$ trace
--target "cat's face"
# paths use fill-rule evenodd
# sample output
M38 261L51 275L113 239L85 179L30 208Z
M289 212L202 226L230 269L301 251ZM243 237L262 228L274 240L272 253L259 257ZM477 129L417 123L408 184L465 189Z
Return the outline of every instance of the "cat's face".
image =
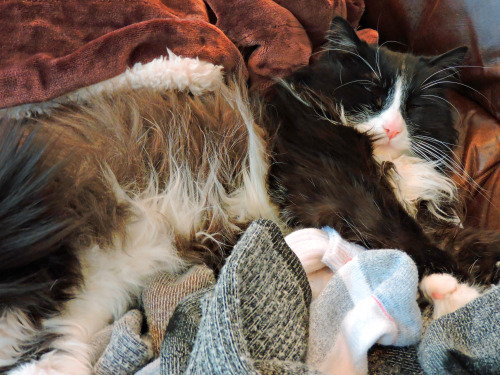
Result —
M382 157L393 158L405 153L423 156L431 160L437 160L447 152L448 145L456 143L456 132L453 128L451 112L451 107L445 96L445 89L450 86L456 73L453 67L460 64L467 50L464 46L435 58L419 57L408 54L393 52L383 47L370 46L360 41L353 29L343 19L337 18L332 22L330 42L322 58L303 73L299 73L295 78L302 84L336 103L343 123L371 136L374 141L375 154Z

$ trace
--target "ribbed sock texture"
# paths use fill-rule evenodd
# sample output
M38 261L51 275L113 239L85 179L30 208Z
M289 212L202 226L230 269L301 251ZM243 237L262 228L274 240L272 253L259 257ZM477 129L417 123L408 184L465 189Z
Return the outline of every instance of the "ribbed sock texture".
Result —
M321 260L323 264L327 266L334 272L335 272L354 258L366 250L365 248L356 244L347 241L342 238L339 233L332 228L324 226L323 231L327 234L329 239L327 247Z
M285 240L290 248L294 251L308 275L322 269L325 265L335 272L346 263L366 249L361 246L344 240L337 231L329 227L323 227L323 229L308 228L295 231L286 236Z
M159 353L164 333L170 318L179 302L188 295L196 291L207 287L215 283L215 278L212 270L203 265L192 266L186 273L179 275L173 275L166 273L161 273L154 276L149 281L142 294L142 299L145 313L155 353Z
M202 314L201 303L201 299L207 295L211 295L213 290L213 286L200 290L188 296L181 301L175 310L169 322L161 348L160 357L160 364L161 374L176 375L184 374L195 342Z
M322 230L314 228L307 228L295 231L286 236L285 240L288 245L298 257L307 274L312 273L324 267L324 265L321 260L329 244L329 234Z
M89 352L90 363L94 366L104 352L106 348L110 342L114 324L110 324L101 330L96 334L92 338L90 345L90 354Z
M497 286L480 296L465 306L450 314L445 315L430 324L420 344L418 354L420 363L426 374L431 375L491 374L500 374L500 286Z
M288 245L292 249L299 259L306 272L312 293L312 299L315 300L324 288L334 273L347 262L365 250L363 247L346 241L333 229L325 226L322 230L313 228L300 229L291 233L284 238Z
M133 374L149 362L153 355L151 343L141 337L141 330L143 319L141 312L137 310L131 310L114 324L110 342L102 355L94 367L94 374L99 375L120 375Z
M223 269L212 293L202 299L202 317L196 340L187 369L185 374L279 374L289 365L291 372L294 367L300 373L307 373L308 369L300 364L305 358L307 347L307 334L309 317L308 310L311 294L305 273L297 257L287 246L279 229L274 223L264 220L259 220L251 225L234 248Z

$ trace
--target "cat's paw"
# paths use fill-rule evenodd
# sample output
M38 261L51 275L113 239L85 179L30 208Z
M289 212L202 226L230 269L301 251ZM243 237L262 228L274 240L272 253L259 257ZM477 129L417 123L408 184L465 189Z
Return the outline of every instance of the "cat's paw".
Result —
M446 314L453 312L462 307L479 296L478 290L473 287L466 284L459 283L451 274L432 274L423 278L420 284L420 289L427 298L433 302L434 307L433 318L436 319Z

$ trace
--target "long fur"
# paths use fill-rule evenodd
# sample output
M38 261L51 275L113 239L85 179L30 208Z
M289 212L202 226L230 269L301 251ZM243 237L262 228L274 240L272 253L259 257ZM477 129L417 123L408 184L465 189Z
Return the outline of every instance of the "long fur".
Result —
M233 83L211 94L196 96L175 91L163 93L153 90L132 90L101 96L83 106L58 109L47 119L24 124L23 132L29 135L24 141L20 135L16 146L35 160L30 165L36 166L44 152L34 148L52 138L51 148L58 151L46 156L43 163L57 166L57 171L72 183L73 193L54 197L42 190L40 199L47 203L56 202L63 207L69 207L68 214L78 224L68 228L63 216L53 214L54 228L48 235L51 241L45 247L52 249L60 236L64 241L65 248L81 268L81 274L65 275L65 283L76 286L71 290L73 298L64 305L55 300L50 307L55 311L64 310L63 315L36 321L42 328L61 337L50 342L50 347L69 353L81 363L86 363L86 348L77 343L84 342L106 322L122 315L129 304L139 293L146 278L156 271L178 272L185 267L185 262L204 261L215 268L220 267L225 256L240 234L254 218L263 217L279 222L279 217L267 194L266 178L269 166L264 132L256 125L243 90ZM1 255L12 259L8 266L13 275L12 285L20 285L26 276L28 262L41 257L49 270L59 266L37 248L33 248L33 255L22 257L16 265L22 272L12 272L15 255L6 251ZM5 301L11 305L25 307L29 293L25 297L16 290L17 301ZM85 366L78 370L74 361L61 361L59 372L69 365L85 374ZM45 189L51 176L49 167L40 186ZM28 222L43 223L44 210ZM25 173L29 182L36 181L34 170ZM51 285L35 284L40 290L50 290ZM25 251L7 243L8 250ZM36 243L45 245L42 238L35 237ZM3 137L6 143L13 144L9 138ZM19 164L11 167L18 173ZM33 201L25 194L21 194L29 202ZM84 284L77 283L79 278L85 280ZM29 183L30 190L38 185ZM39 232L47 233L44 226ZM46 350L41 344L39 352ZM13 163L11 157L5 164Z
M333 226L347 239L371 248L397 248L408 252L416 262L421 276L437 272L449 272L465 277L468 258L451 256L453 250L463 255L463 244L478 245L468 236L459 236L461 229L455 220L455 188L443 173L447 167L434 151L412 142L413 150L394 156L381 153L378 135L359 127L383 111L386 101L402 100L411 142L423 136L449 143L457 139L448 105L434 103L422 111L419 91L430 75L440 77L438 72L462 57L463 49L432 59L394 53L364 45L344 21L336 19L331 26L337 36L318 63L292 76L276 89L276 95L268 104L249 96L242 80L229 78L214 91L169 91L132 86L86 98L82 104L58 106L47 116L2 127L1 182L0 272L0 304L7 306L0 316L0 332L6 333L6 339L0 342L0 364L7 366L37 358L12 370L9 375L62 374L90 374L87 340L108 322L121 316L140 293L146 279L156 271L175 273L198 261L219 269L236 241L252 220L263 217L274 221L284 228ZM498 258L498 242L481 253L488 256L479 273L485 282L493 278L489 265ZM439 81L429 88L432 95L445 95ZM345 83L359 79L371 82L369 89ZM405 86L404 96L393 88Z

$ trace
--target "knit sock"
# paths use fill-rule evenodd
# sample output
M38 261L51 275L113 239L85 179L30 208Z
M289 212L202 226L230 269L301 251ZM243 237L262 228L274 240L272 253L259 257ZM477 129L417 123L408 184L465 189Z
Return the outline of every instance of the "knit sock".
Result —
M153 357L153 353L150 341L141 336L141 330L143 318L141 312L137 310L131 310L113 325L113 329L110 342L102 355L94 367L94 374L99 375L118 375L133 374L145 365Z
M327 284L334 272L354 257L365 250L363 247L346 241L332 228L324 226L323 230L312 228L298 230L285 237L288 246L292 249L299 259L306 272L312 293L312 299L315 300Z
M149 329L149 333L152 339L153 349L156 354L159 353L164 334L170 318L179 302L188 295L214 284L215 282L213 271L204 265L198 265L192 267L183 274L179 275L174 275L167 273L160 273L152 277L147 284L142 294L142 301Z
M330 268L334 272L335 272L355 257L367 250L364 247L347 241L342 238L339 233L332 228L328 227L324 227L323 230L328 234L329 238L328 246L322 258L322 262Z
M326 265L333 271L335 271L361 252L365 250L362 246L344 240L337 231L329 227L324 227L322 230L313 228L308 228L295 231L285 237L285 241L298 257L307 274L310 274L321 269Z
M285 240L287 244L293 251L296 254L305 270L306 274L312 273L324 267L324 265L321 260L329 244L329 237L326 231L314 228L308 228L295 231L286 236Z
M90 345L90 352L89 354L90 362L93 366L97 362L104 352L106 348L109 344L113 330L113 324L110 324L94 335L91 340Z
M161 374L160 369L160 358L156 358L156 359L135 373L135 375L159 375Z
M171 317L164 336L164 339L161 346L160 363L161 374L176 375L184 374L193 348L197 333L202 314L201 305L201 299L207 295L211 295L213 290L213 286L200 290L184 298L179 304Z
M500 286L496 286L465 306L432 322L427 329L419 346L419 361L426 374L433 375L480 374L500 374Z
M410 345L419 341L421 329L421 315L416 300L418 276L415 264L405 253L395 250L378 250L362 252L337 271L316 301L312 303L310 311L309 349L307 360L308 364L326 374L367 374L367 350L376 343L387 345Z
M213 292L202 299L202 316L195 344L185 374L279 374L291 370L287 373L309 373L307 367L302 363L306 355L309 314L308 310L311 294L305 273L298 259L286 244L278 227L270 221L258 220L251 225L237 243L221 272Z

